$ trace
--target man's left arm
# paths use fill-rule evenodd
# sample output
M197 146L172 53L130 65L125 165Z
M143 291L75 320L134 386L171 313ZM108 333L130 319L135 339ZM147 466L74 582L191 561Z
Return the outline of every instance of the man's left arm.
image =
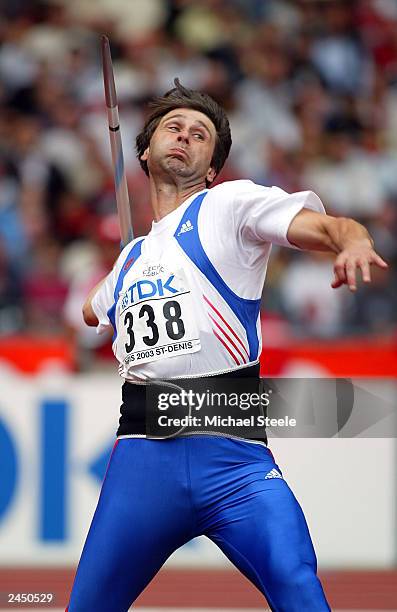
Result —
M336 254L334 265L334 271L335 277L331 285L335 289L346 283L351 291L355 291L357 287L356 274L357 269L361 269L362 279L366 283L371 282L370 265L374 264L381 268L387 268L388 264L374 251L374 242L365 227L352 219L343 217L337 218L305 209L302 209L294 218L290 224L287 235L288 241L295 246L305 250L331 251Z

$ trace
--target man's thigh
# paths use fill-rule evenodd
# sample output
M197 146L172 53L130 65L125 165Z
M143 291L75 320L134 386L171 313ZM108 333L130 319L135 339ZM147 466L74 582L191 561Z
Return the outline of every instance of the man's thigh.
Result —
M222 479L217 476L218 488L217 495L219 502L214 498L210 513L206 512L208 519L205 532L223 551L226 555L264 594L273 610L291 612L295 611L317 612L329 610L321 585L316 575L316 558L306 521L300 506L282 475L270 452L262 448L242 443L246 448L234 448L236 464L234 470L224 470Z
M150 581L173 551L190 539L192 515L184 482L183 471L178 471L181 449L177 446L155 441L125 439L119 442L113 453L103 485L100 497L80 560L70 599L69 612L93 610L97 612L120 612L127 609ZM174 470L169 470L173 455L175 460Z

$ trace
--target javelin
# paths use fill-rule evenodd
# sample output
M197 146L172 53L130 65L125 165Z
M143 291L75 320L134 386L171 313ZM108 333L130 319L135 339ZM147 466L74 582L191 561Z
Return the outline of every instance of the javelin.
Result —
M131 208L129 199L126 175L124 165L124 161L120 128L118 106L113 70L109 41L108 36L102 35L101 40L103 72L106 105L107 111L114 177L115 182L116 198L120 229L121 241L123 247L133 239L133 233L131 217Z

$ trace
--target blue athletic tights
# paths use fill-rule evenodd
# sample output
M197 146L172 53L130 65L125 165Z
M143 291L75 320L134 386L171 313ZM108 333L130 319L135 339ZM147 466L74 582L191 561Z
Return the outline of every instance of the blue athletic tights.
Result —
M126 612L171 554L186 542L199 535L205 535L215 542L230 560L265 596L271 609L278 612L321 612L330 610L316 572L316 557L302 510L285 481L277 475L281 472L268 449L259 444L207 435L198 435L165 440L121 439L116 443L77 571L68 608L69 612Z

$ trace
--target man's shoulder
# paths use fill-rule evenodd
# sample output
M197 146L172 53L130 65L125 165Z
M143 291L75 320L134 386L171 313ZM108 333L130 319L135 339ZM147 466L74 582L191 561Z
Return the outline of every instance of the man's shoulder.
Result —
M123 247L116 261L115 268L121 268L136 259L140 254L140 249L142 241L147 237L145 236L136 237Z
M143 236L134 237L130 242L125 245L120 253L120 257L130 252L134 247L138 247L141 242L146 238L146 235L141 235Z
M253 186L257 186L252 180L248 179L236 179L234 180L226 181L218 183L214 187L210 188L209 192L212 193L224 191L228 191L232 192L236 190L242 190L252 188Z
M260 185L249 179L235 179L237 180L226 181L216 185L209 190L209 194L215 197L235 197L239 195L250 194L261 192L265 193L272 188Z

